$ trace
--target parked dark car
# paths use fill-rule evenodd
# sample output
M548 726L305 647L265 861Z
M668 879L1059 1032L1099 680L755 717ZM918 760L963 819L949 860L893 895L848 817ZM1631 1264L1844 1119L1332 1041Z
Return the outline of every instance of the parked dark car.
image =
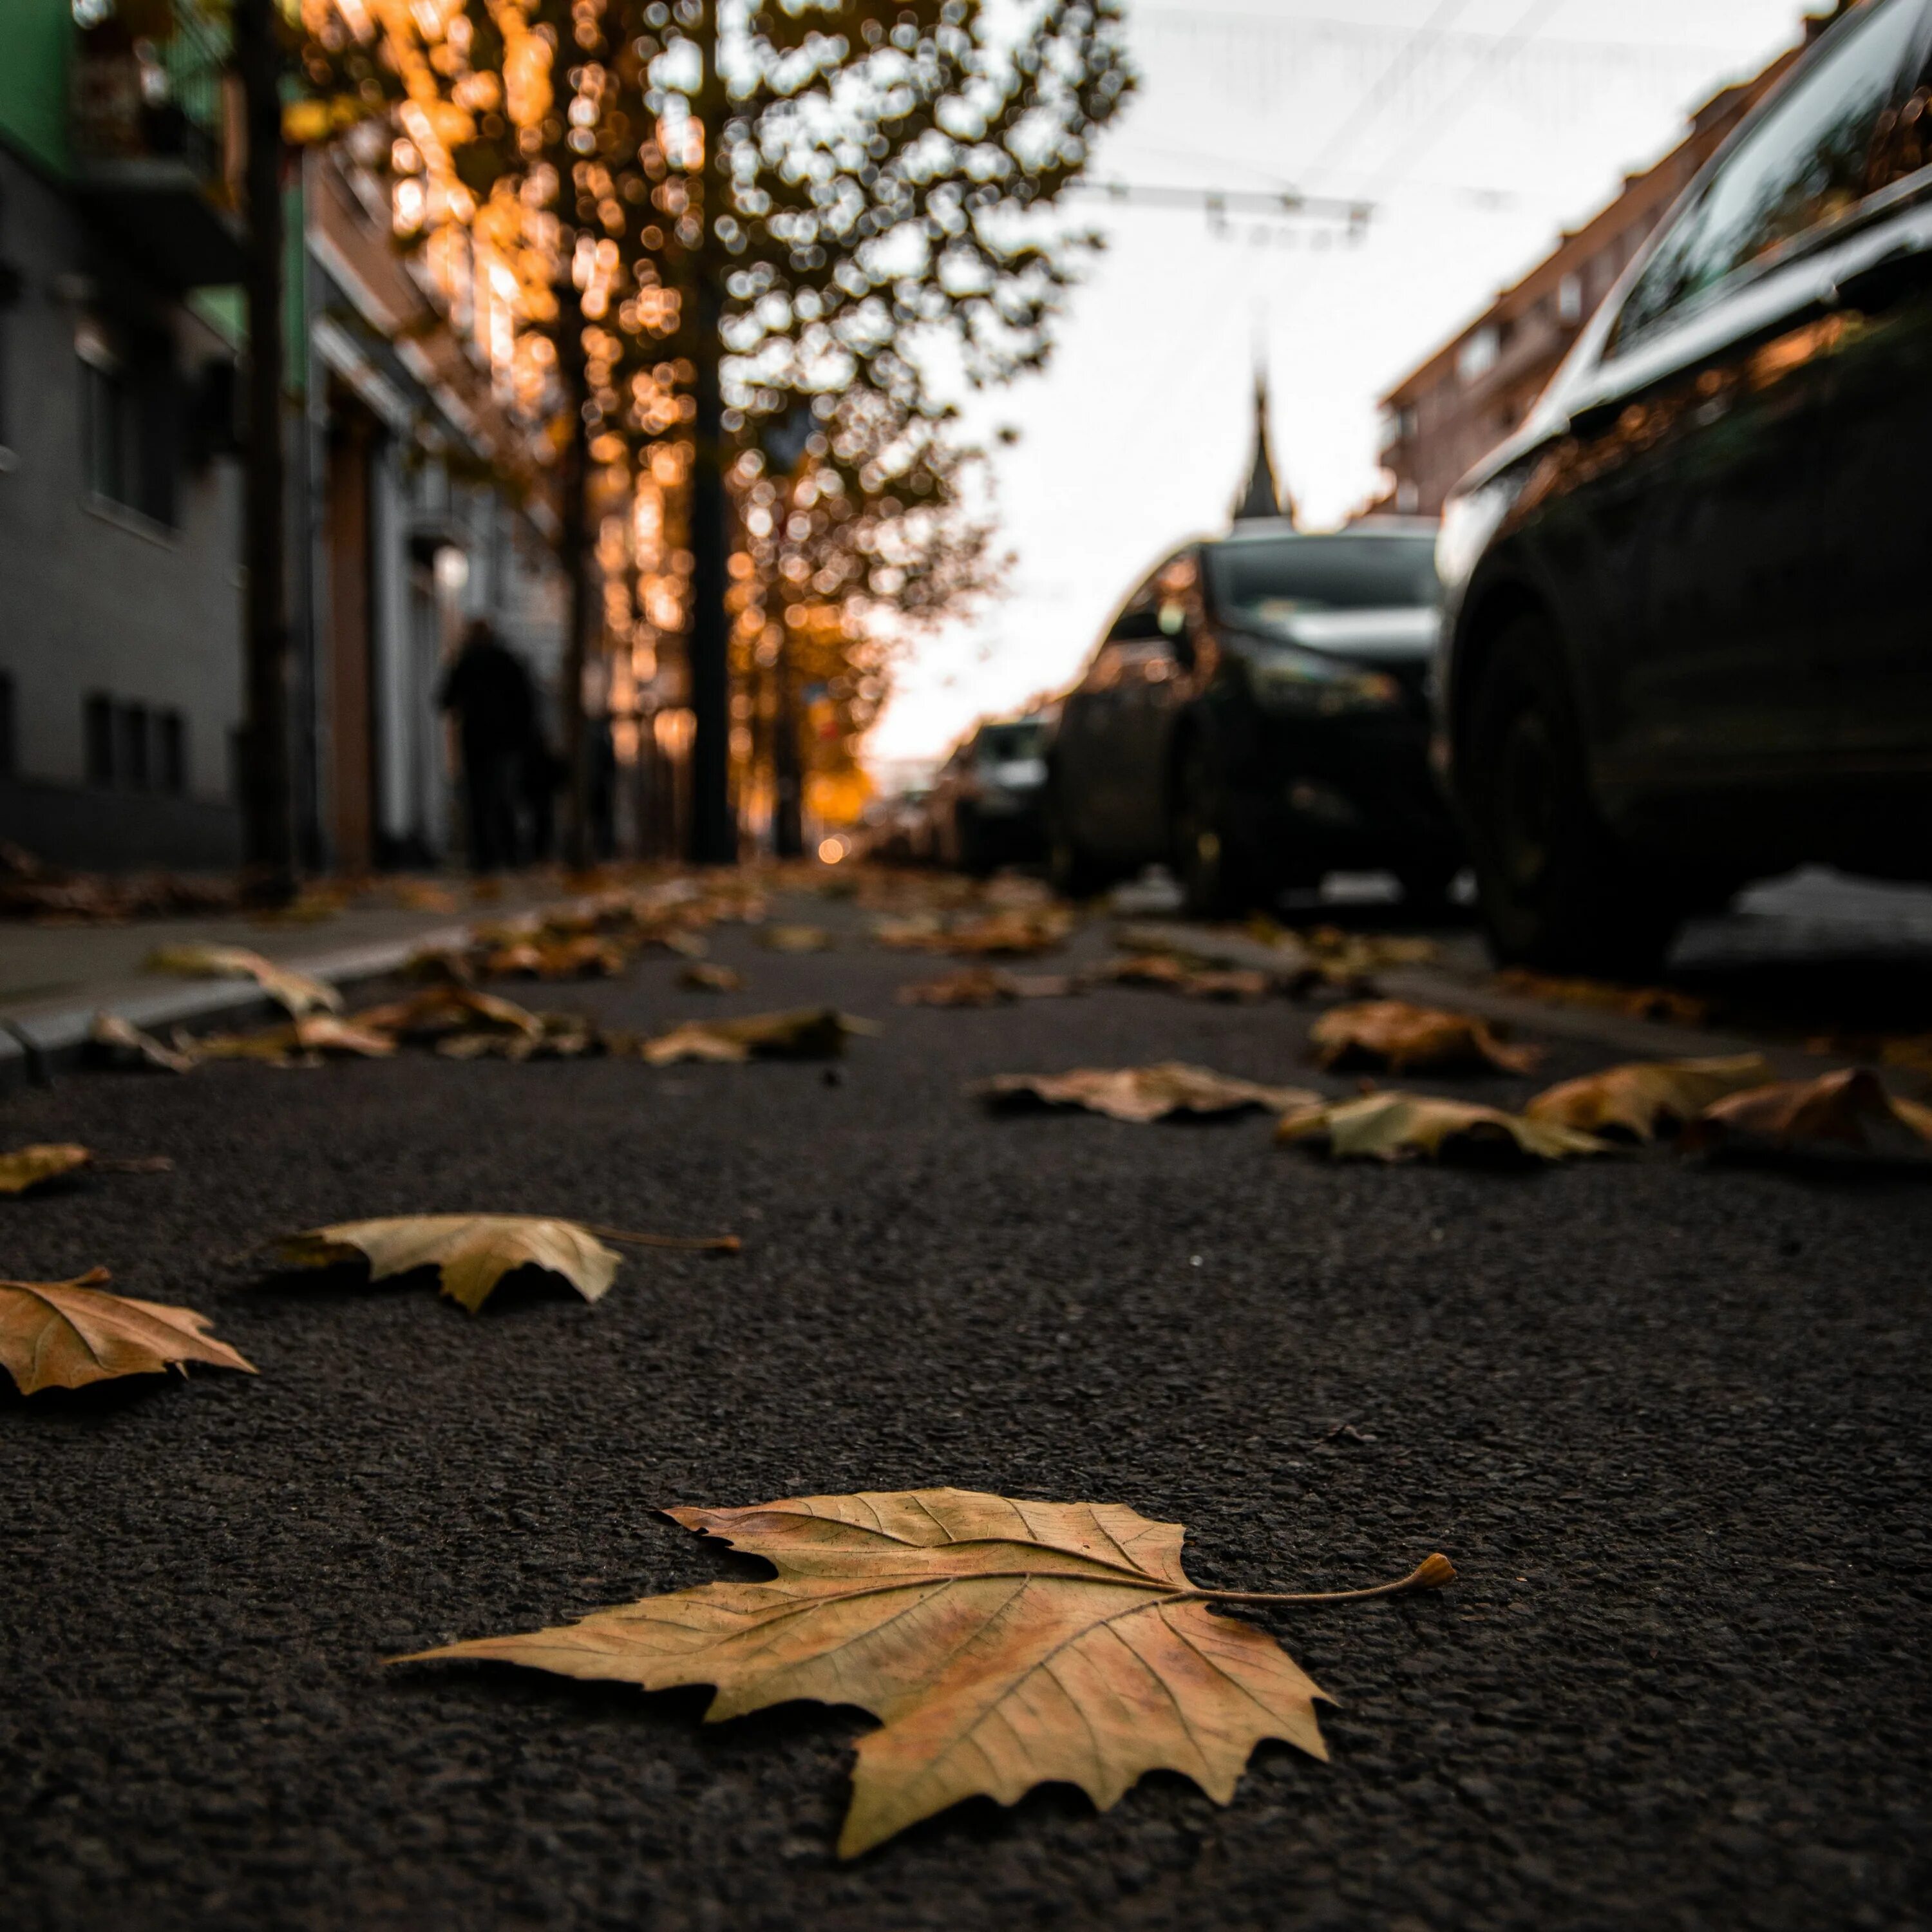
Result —
M954 750L938 774L928 806L933 852L939 862L970 873L988 872L1001 863L1037 860L1045 850L1041 806L1046 768L1042 756L1049 720L1033 716L981 724Z
M1048 750L1047 820L1050 864L1060 889L1078 894L1156 860L1172 863L1192 910L1220 916L1270 902L1287 886L1316 885L1330 869L1388 868L1416 900L1440 901L1461 863L1454 824L1428 773L1425 678L1438 624L1433 523L1392 518L1317 536L1270 521L1184 546L1149 574L1115 616L1063 709Z
M1446 512L1439 555L1449 604L1438 680L1438 755L1467 830L1486 924L1501 957L1545 967L1636 970L1654 965L1688 912L1724 901L1743 883L1810 860L1902 879L1932 877L1932 610L1926 591L1932 510L1925 462L1932 436L1932 10L1925 0L1868 0L1828 29L1710 162L1625 275L1517 435L1460 485Z

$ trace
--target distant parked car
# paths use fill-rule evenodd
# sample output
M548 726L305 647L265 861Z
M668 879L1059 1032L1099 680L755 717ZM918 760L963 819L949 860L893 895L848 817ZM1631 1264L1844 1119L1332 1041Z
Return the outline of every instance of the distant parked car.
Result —
M1427 771L1428 710L1423 687L1438 622L1433 522L1390 518L1319 536L1267 522L1186 545L1163 561L1129 596L1069 694L1048 746L1046 812L1050 865L1060 889L1078 894L1156 860L1172 863L1192 910L1232 914L1340 868L1392 869L1412 899L1442 900L1461 863L1454 825Z
M862 849L866 856L889 863L916 863L928 861L932 856L930 822L927 807L931 793L927 788L910 788L874 802L866 808L861 824Z
M1713 158L1628 271L1517 435L1460 484L1446 513L1440 554L1451 610L1441 659L1438 753L1468 830L1486 923L1501 957L1546 967L1642 970L1657 962L1686 913L1805 860L1904 878L1932 875L1932 628L1925 592L1932 522L1924 463L1932 427L1932 10L1924 0L1867 0L1832 26Z
M1041 808L1046 767L1042 754L1049 721L1041 716L982 723L956 748L938 773L928 806L934 856L939 862L971 873L987 872L1001 863L1039 859L1044 852L1044 827Z

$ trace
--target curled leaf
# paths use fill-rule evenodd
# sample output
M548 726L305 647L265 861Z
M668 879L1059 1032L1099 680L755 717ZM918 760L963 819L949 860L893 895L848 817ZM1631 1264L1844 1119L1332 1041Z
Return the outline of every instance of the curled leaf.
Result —
M1550 1160L1610 1152L1606 1142L1569 1126L1513 1114L1493 1108L1432 1096L1388 1090L1286 1112L1275 1132L1278 1142L1306 1142L1324 1146L1334 1158L1393 1161L1414 1156L1481 1162L1518 1160Z
M258 952L244 948L213 944L188 944L158 949L146 960L148 970L198 977L245 977L253 979L262 992L297 1016L314 1011L341 1012L344 1001L336 989L310 976L280 966Z
M616 976L622 971L626 959L622 949L614 941L590 932L572 936L539 936L510 941L486 953L482 968L488 975L531 976L548 980Z
M88 1165L93 1158L90 1149L77 1144L33 1144L0 1155L0 1196L16 1196L58 1178L78 1172Z
M756 1058L812 1059L833 1058L842 1054L847 1034L866 1030L865 1025L830 1007L803 1009L728 1019L688 1022L645 1041L639 1051L646 1063L660 1066L687 1060L738 1064Z
M95 1013L89 1030L88 1041L97 1053L115 1064L134 1064L177 1073L187 1073L195 1064L190 1054L172 1048L116 1013L104 1010Z
M210 1318L187 1308L150 1303L103 1292L100 1286L111 1278L105 1269L97 1268L75 1280L56 1283L0 1281L0 1357L23 1395L49 1388L76 1388L106 1379L164 1370L171 1364L200 1362L254 1373L254 1366L231 1347L205 1333Z
M1115 1070L1082 1069L1054 1076L1016 1074L998 1076L977 1083L969 1090L999 1111L1058 1107L1080 1107L1124 1121L1144 1124L1176 1114L1210 1116L1257 1108L1279 1112L1320 1103L1321 1096L1305 1090L1264 1085L1180 1062L1166 1062L1146 1066Z
M1522 968L1506 968L1495 976L1498 988L1514 994L1558 1004L1604 1010L1640 1018L1664 1022L1688 1028L1706 1024L1711 1016L1710 1001L1669 988L1625 985L1584 978L1551 976Z
M968 968L931 980L908 983L899 987L896 998L900 1004L943 1007L985 1007L1012 1003L1022 996L1012 976L998 968Z
M1779 1083L1732 1095L1708 1106L1685 1128L1679 1144L1686 1149L1756 1153L1787 1156L1918 1163L1932 1160L1932 1107L1892 1096L1870 1070L1855 1068L1838 1070L1810 1081Z
M1507 1046L1497 1039L1484 1022L1471 1016L1396 1000L1374 1000L1336 1007L1319 1017L1308 1035L1316 1064L1325 1068L1360 1064L1400 1071L1424 1068L1439 1070L1487 1067L1514 1074L1531 1071L1541 1055L1534 1048Z
M1654 1139L1660 1130L1680 1128L1705 1108L1726 1096L1769 1084L1774 1078L1770 1064L1758 1054L1736 1056L1626 1064L1559 1084L1534 1096L1523 1107L1526 1117L1599 1134L1621 1134L1642 1142Z
M436 984L409 998L364 1010L352 1016L352 1024L363 1030L407 1040L434 1039L452 1033L494 1030L517 1034L535 1040L544 1030L539 1018L517 1004L462 985Z
M562 1276L590 1303L598 1301L610 1287L621 1257L580 1225L567 1221L511 1215L428 1215L370 1220L322 1227L291 1237L278 1246L279 1258L291 1266L322 1268L358 1258L368 1260L371 1282L430 1267L437 1269L441 1292L476 1314L504 1275L524 1266L534 1267Z
M697 1684L716 1687L706 1720L717 1721L796 1699L860 1706L883 1721L860 1742L839 1854L854 1857L915 1822L976 1794L1010 1805L1042 1781L1071 1782L1106 1810L1149 1771L1177 1770L1226 1804L1256 1743L1276 1738L1325 1760L1313 1702L1324 1696L1267 1632L1212 1610L1211 1602L1268 1600L1196 1589L1182 1569L1183 1528L1118 1505L1022 1501L956 1489L793 1498L745 1509L671 1509L674 1520L773 1565L772 1581L715 1582L592 1613L571 1625L446 1646L418 1658L495 1660L656 1690ZM1436 1587L1454 1577L1447 1559L1436 1556L1400 1583L1360 1595Z

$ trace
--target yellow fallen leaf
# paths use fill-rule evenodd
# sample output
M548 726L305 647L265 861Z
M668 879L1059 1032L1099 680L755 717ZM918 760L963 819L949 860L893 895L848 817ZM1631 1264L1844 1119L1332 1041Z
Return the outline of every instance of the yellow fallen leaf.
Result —
M1920 1163L1932 1160L1932 1107L1892 1096L1871 1070L1856 1067L1835 1071L1810 1081L1780 1083L1737 1094L1708 1106L1684 1130L1679 1143L1685 1149L1768 1153L1792 1157L1820 1157Z
M802 954L830 950L833 944L832 936L824 928L807 925L779 925L762 928L759 934L760 942L766 949L783 953Z
M314 1011L341 1012L344 1002L338 990L316 979L280 966L249 949L213 944L188 944L158 949L146 961L147 969L198 977L246 977L253 979L262 992L297 1016Z
M578 1678L629 1682L652 1690L700 1684L716 1687L708 1722L797 1700L860 1706L883 1721L858 1744L852 1798L838 1848L848 1858L971 1796L1010 1804L1046 1780L1075 1784L1104 1810L1150 1771L1175 1770L1226 1804L1256 1743L1275 1738L1325 1760L1313 1702L1325 1696L1266 1631L1214 1610L1214 1604L1331 1603L1441 1587L1456 1574L1440 1555L1390 1586L1316 1596L1202 1591L1182 1568L1183 1526L1154 1521L1119 1504L1026 1502L952 1488L793 1498L748 1508L669 1510L674 1521L772 1565L773 1580L715 1582L594 1612L572 1625L450 1645L396 1660L468 1659L525 1665Z
M1325 1068L1360 1064L1402 1070L1489 1067L1511 1073L1528 1072L1541 1056L1534 1048L1506 1046L1496 1037L1485 1022L1468 1016L1392 1000L1374 1000L1335 1007L1322 1016L1309 1030L1316 1063Z
M278 1255L289 1265L323 1268L362 1258L368 1260L372 1282L434 1266L439 1272L441 1292L473 1313L479 1310L502 1275L529 1265L560 1275L593 1304L604 1295L613 1281L620 1256L578 1223L517 1215L416 1215L359 1221L306 1231L280 1244Z
M103 1380L162 1370L171 1364L196 1361L254 1373L254 1366L232 1348L205 1333L210 1318L189 1309L142 1301L100 1291L110 1275L99 1268L74 1280L52 1283L0 1281L0 1358L24 1395L49 1388L76 1388Z
M88 1032L90 1045L112 1059L125 1060L130 1054L145 1066L178 1073L188 1072L195 1064L190 1054L170 1048L117 1014L103 1010L95 1013Z
M1276 1129L1276 1141L1324 1143L1332 1156L1393 1161L1414 1155L1477 1161L1526 1158L1552 1161L1572 1156L1611 1152L1608 1143L1572 1128L1456 1100L1388 1090L1288 1112Z
M77 1144L33 1144L0 1155L0 1196L17 1196L60 1176L71 1174L88 1166L92 1159L89 1148Z
M842 1053L846 1035L866 1029L831 1007L804 1009L728 1019L688 1022L645 1041L639 1051L647 1064L660 1066L686 1060L739 1064L754 1058L814 1059L837 1057Z
M1320 1103L1321 1096L1302 1089L1268 1086L1182 1063L1168 1061L1147 1066L1114 1070L1082 1069L1055 1076L1000 1075L975 1084L969 1090L1002 1112L1032 1107L1079 1107L1134 1124L1146 1124L1178 1113L1208 1116L1258 1108L1278 1112Z
M1762 1054L1750 1054L1737 1056L1625 1064L1553 1086L1526 1103L1525 1116L1594 1133L1616 1132L1644 1142L1654 1139L1660 1128L1678 1129L1709 1104L1728 1095L1769 1084L1775 1076Z

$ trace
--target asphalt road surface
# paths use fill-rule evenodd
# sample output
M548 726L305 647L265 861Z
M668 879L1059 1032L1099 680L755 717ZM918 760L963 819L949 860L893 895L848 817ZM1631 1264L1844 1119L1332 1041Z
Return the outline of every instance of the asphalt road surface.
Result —
M758 1927L1881 1928L1925 1923L1932 1739L1927 1351L1932 1183L1641 1158L1524 1175L1335 1166L1270 1144L1269 1122L1136 1128L1086 1116L991 1118L961 1094L974 1076L1180 1057L1262 1079L1302 1080L1305 1007L1207 1006L1127 989L963 1013L896 1007L892 990L934 966L862 946L788 959L728 930L713 950L752 976L743 995L676 992L669 958L554 1000L634 1024L826 999L884 1023L836 1067L440 1062L76 1076L4 1102L0 1144L75 1138L111 1156L170 1155L171 1174L112 1174L0 1209L8 1275L48 1280L106 1264L125 1292L201 1308L262 1372L147 1378L76 1396L0 1396L0 1918L28 1928ZM728 1573L656 1508L938 1484L1124 1504L1186 1524L1193 1576L1224 1588L1334 1588L1390 1577L1439 1548L1462 1580L1436 1595L1265 1619L1328 1692L1329 1765L1264 1744L1225 1809L1176 1776L1150 1776L1104 1816L1065 1787L958 1808L848 1866L832 1855L861 1714L808 1705L705 1727L702 1692L649 1695L491 1666L382 1666L388 1654L516 1629ZM542 1282L510 1284L474 1319L424 1288L268 1281L246 1253L266 1237L336 1219L457 1209L539 1211L665 1232L741 1232L740 1257L632 1253L599 1306ZM1432 1084L1505 1100L1532 1084L1496 1078ZM1593 1063L1575 1044L1552 1051L1550 1076Z

